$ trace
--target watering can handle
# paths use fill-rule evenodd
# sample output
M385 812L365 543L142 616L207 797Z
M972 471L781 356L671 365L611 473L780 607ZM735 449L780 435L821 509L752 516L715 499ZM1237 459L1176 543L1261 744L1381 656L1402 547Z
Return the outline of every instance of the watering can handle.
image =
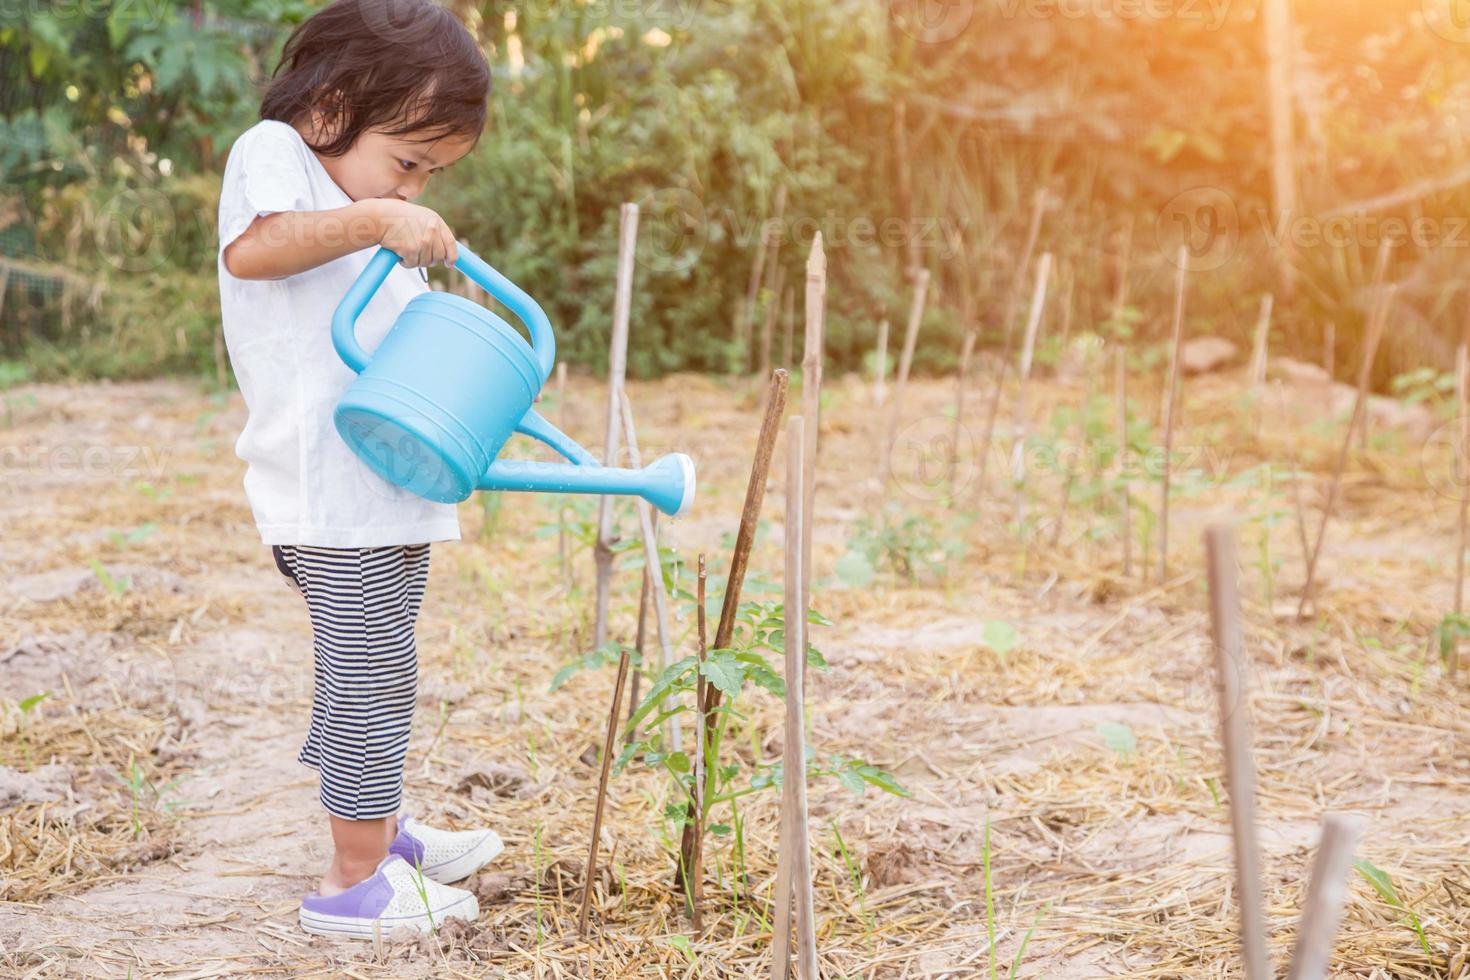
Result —
M531 297L460 243L457 247L456 268L502 303L524 323L529 333L543 384L550 374L555 360L555 339L545 313ZM354 332L356 321L401 257L385 247L378 250L338 304L332 319L332 339L339 356L355 372L360 373L371 359L356 340Z

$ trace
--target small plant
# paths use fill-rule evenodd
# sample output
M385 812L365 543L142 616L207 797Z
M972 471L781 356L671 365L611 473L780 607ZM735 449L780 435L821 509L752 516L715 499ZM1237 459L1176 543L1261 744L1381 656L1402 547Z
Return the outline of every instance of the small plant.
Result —
M165 802L165 797L181 780L175 779L160 787L148 779L142 768L135 760L134 756L129 754L126 777L116 772L110 774L121 785L129 791L131 799L131 819L134 838L141 836L143 829L141 815L145 799L150 796L160 808L166 811L172 811L175 805L173 802Z
M1394 395L1410 405L1424 403L1442 417L1451 417L1455 409L1453 397L1455 382L1453 373L1437 371L1434 367L1424 366L1398 375L1391 380L1390 389Z
M1130 757L1137 749L1137 741L1136 736L1131 727L1123 723L1109 722L1102 722L1095 726L1096 733L1103 738L1105 746L1124 758Z
M1420 921L1417 916L1398 895L1389 875L1366 859L1358 859L1354 865L1380 896L1389 906L1405 914L1424 952L1432 958L1433 953Z
M691 655L661 671L627 723L626 732L635 734L642 726L647 734L642 739L632 736L613 766L617 774L637 758L647 766L665 771L671 778L673 787L663 812L674 833L680 833L694 802L694 771L688 752L670 750L664 745L660 724L672 716L694 710L687 703L699 676L722 692L725 700L713 713L714 723L705 742L702 824L713 837L732 836L732 857L738 883L744 877L743 832L737 801L744 796L781 787L784 776L782 762L763 762L762 735L741 710L747 685L759 686L778 698L785 698L785 682L766 657L785 650L784 605L775 601L743 602L737 613L737 628L731 647L709 650L703 662ZM869 785L905 798L911 794L889 774L860 759L834 754L820 764L809 747L806 768L807 778L833 778L854 793L862 794ZM750 740L749 759L719 765L721 744L731 733L733 724L745 721ZM814 647L808 646L807 665L815 670L828 670L824 656ZM808 623L830 626L830 621L815 610L808 610ZM731 815L728 822L711 819L718 808L728 803Z
M20 715L18 726L18 734L25 757L27 768L34 764L31 755L31 746L28 729L28 718L31 712L45 700L51 696L52 692L44 691L21 700L18 704Z
M127 576L113 577L97 558L89 558L89 564L98 579L112 596L120 596L127 592L131 585L131 579Z
M413 863L414 873L413 883L423 905L431 930L435 935L438 931L437 926L433 919L432 912L428 898L427 888L420 858L416 850Z
M1448 613L1438 625L1436 631L1438 638L1438 650L1442 661L1447 662L1454 653L1456 647L1461 639L1470 635L1470 616L1460 613Z
M851 587L862 587L870 584L876 572L886 569L897 579L913 585L923 575L946 578L949 563L963 557L966 551L964 528L974 521L973 515L957 514L949 528L922 514L903 514L895 504L889 504L879 519L864 518L859 521L855 533L848 541L847 552L837 563L836 572L839 578Z
M836 821L832 818L830 825L838 853L851 878L858 900L860 916L870 937L875 929L875 917L867 911L865 901L866 892L864 878L860 867L849 852Z
M115 530L109 531L109 538L117 549L122 549L140 544L159 531L156 523L149 522L126 531Z

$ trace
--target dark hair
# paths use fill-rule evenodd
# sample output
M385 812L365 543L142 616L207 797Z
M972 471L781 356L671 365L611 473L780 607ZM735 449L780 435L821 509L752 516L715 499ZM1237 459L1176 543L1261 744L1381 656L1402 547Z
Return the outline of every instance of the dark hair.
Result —
M262 119L293 123L315 108L338 124L334 138L312 149L330 158L344 154L365 131L376 128L395 136L422 130L436 138L457 134L477 140L484 126L490 85L490 69L477 41L453 13L428 0L336 0L297 27L286 42L259 112Z

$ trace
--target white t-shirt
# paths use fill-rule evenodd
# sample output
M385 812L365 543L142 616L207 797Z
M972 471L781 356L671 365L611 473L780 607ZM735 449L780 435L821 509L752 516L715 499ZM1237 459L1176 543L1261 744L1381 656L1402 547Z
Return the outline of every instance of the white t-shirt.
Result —
M373 547L461 539L456 505L425 500L380 478L354 455L332 425L334 406L357 375L341 361L331 341L330 321L336 306L377 249L366 248L310 270L278 280L241 280L226 271L222 253L260 215L289 210L316 211L335 209L352 203L292 126L279 121L262 121L243 133L232 146L224 172L218 218L219 238L218 274L225 345L249 414L234 449L248 465L243 485L263 543L342 547ZM420 270L396 265L357 321L356 337L371 354L409 300L428 290Z

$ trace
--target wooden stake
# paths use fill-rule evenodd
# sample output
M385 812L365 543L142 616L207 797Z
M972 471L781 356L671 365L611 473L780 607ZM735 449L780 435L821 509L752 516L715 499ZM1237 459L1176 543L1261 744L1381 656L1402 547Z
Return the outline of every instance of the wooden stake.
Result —
M1463 615L1464 588L1467 540L1467 532L1470 528L1470 461L1466 455L1470 450L1470 321L1467 321L1464 335L1457 349L1456 368L1456 396L1458 415L1458 441L1453 456L1454 485L1459 496L1454 614ZM1447 672L1451 679L1458 674L1460 637L1456 629L1448 659Z
M1316 569L1333 511L1355 431L1366 404L1369 381L1378 346L1396 290L1396 285L1380 292L1378 304L1370 317L1363 355L1359 368L1357 392L1351 417L1338 454L1315 544L1309 557L1305 581L1297 612L1298 618L1303 617L1314 586ZM1375 284L1381 285L1392 243L1390 239L1385 238L1380 248L1375 273Z
M762 328L759 356L758 376L767 377L771 368L771 355L775 324L779 313L781 296L783 289L784 267L777 264L774 271L771 299L767 305Z
M765 492L770 463L787 399L788 375L784 369L773 371L768 388L764 416L759 434L722 603L721 616L716 629L714 649L728 648L732 637L744 579ZM694 837L692 819L686 819L674 881L682 893L682 868L691 866L694 854ZM718 688L711 685L706 688L705 701L701 711L705 718L706 738L711 737L715 714L722 697Z
M1268 351L1268 335L1270 329L1274 297L1268 293L1262 297L1254 335L1252 357L1249 369L1249 383L1253 390L1258 391L1266 379Z
M1177 269L1170 365L1164 410L1164 445L1159 532L1160 582L1168 579L1168 532L1169 498L1172 464L1172 450L1182 337L1186 277L1188 269L1187 246L1181 245L1177 254Z
M1326 323L1323 351L1323 366L1328 378L1329 382L1332 378L1335 365L1335 323L1330 322Z
M1120 464L1119 475L1119 504L1123 553L1123 574L1125 578L1132 577L1131 503L1130 482L1128 474L1129 450L1127 431L1127 348L1121 341L1115 351L1115 369L1118 447Z
M1235 541L1232 528L1216 525L1207 528L1204 537L1208 569L1216 674L1236 871L1236 890L1240 907L1241 943L1246 980L1270 980L1272 975L1268 956L1256 834L1255 771L1251 755L1244 645L1240 618Z
M877 341L872 396L875 405L880 405L886 400L886 383L888 351L889 321L885 318L880 321Z
M1021 535L1024 518L1025 446L1028 431L1026 413L1026 391L1033 359L1035 345L1044 308L1053 255L1045 251L1039 259L1036 277L1020 360L1015 427L1016 431L1012 454L1012 479L1016 489L1016 515L1017 533Z
M1361 831L1360 821L1347 816L1328 814L1325 818L1317 855L1314 861L1303 912L1289 966L1288 980L1321 980L1327 973L1333 939L1338 928L1341 910L1346 894L1353 852Z
M928 269L920 268L915 275L915 287L896 378L885 442L882 469L882 496L886 498L888 484L891 477L892 454L900 421L902 402L910 370L917 337L923 313L931 275Z
M820 398L823 376L823 365L825 325L826 261L821 231L815 235L806 266L805 319L805 333L802 369L802 401L805 424L802 444L805 448L802 464L804 496L802 515L813 515L816 484L816 465L819 446ZM801 592L803 608L810 604L810 582L813 520L804 521L804 535L802 539Z
M668 617L667 598L652 517L652 507L643 498L635 498L635 505L638 515L646 567L648 571L658 637L662 653L661 664L666 670L674 661L671 630ZM628 447L630 466L635 469L642 467L630 402L625 392L620 391L623 425ZM674 752L682 751L681 719L676 715L665 721L666 748Z
M693 765L694 817L694 852L690 875L692 912L692 925L697 937L702 931L702 847L704 827L706 763L705 757L706 745L705 718L703 709L706 681L701 672L697 675L696 704L700 719L696 727L696 751ZM707 576L705 555L701 552L698 557L697 602L697 653L700 664L704 663L707 654L706 639L706 584Z
M589 850L580 911L578 931L580 936L586 936L592 892L596 876L596 866L611 763L613 758L624 682L628 672L630 657L625 647L620 653L604 742Z
M787 478L785 536L785 601L786 615L785 652L786 707L783 746L783 787L774 915L772 977L787 980L792 902L794 896L798 936L798 977L817 979L806 787L803 666L805 659L805 609L803 597L802 543L804 539L802 502L805 495L803 484L803 425L800 417L792 417L787 424Z
M625 378L629 319L639 211L637 204L625 203L620 212L619 254L609 360L608 414L605 435L604 465L614 466L618 448L619 400ZM613 534L613 497L604 494L599 503L597 539L593 550L596 573L596 604L594 638L594 650L606 645L609 595L614 558L612 547L616 540Z

